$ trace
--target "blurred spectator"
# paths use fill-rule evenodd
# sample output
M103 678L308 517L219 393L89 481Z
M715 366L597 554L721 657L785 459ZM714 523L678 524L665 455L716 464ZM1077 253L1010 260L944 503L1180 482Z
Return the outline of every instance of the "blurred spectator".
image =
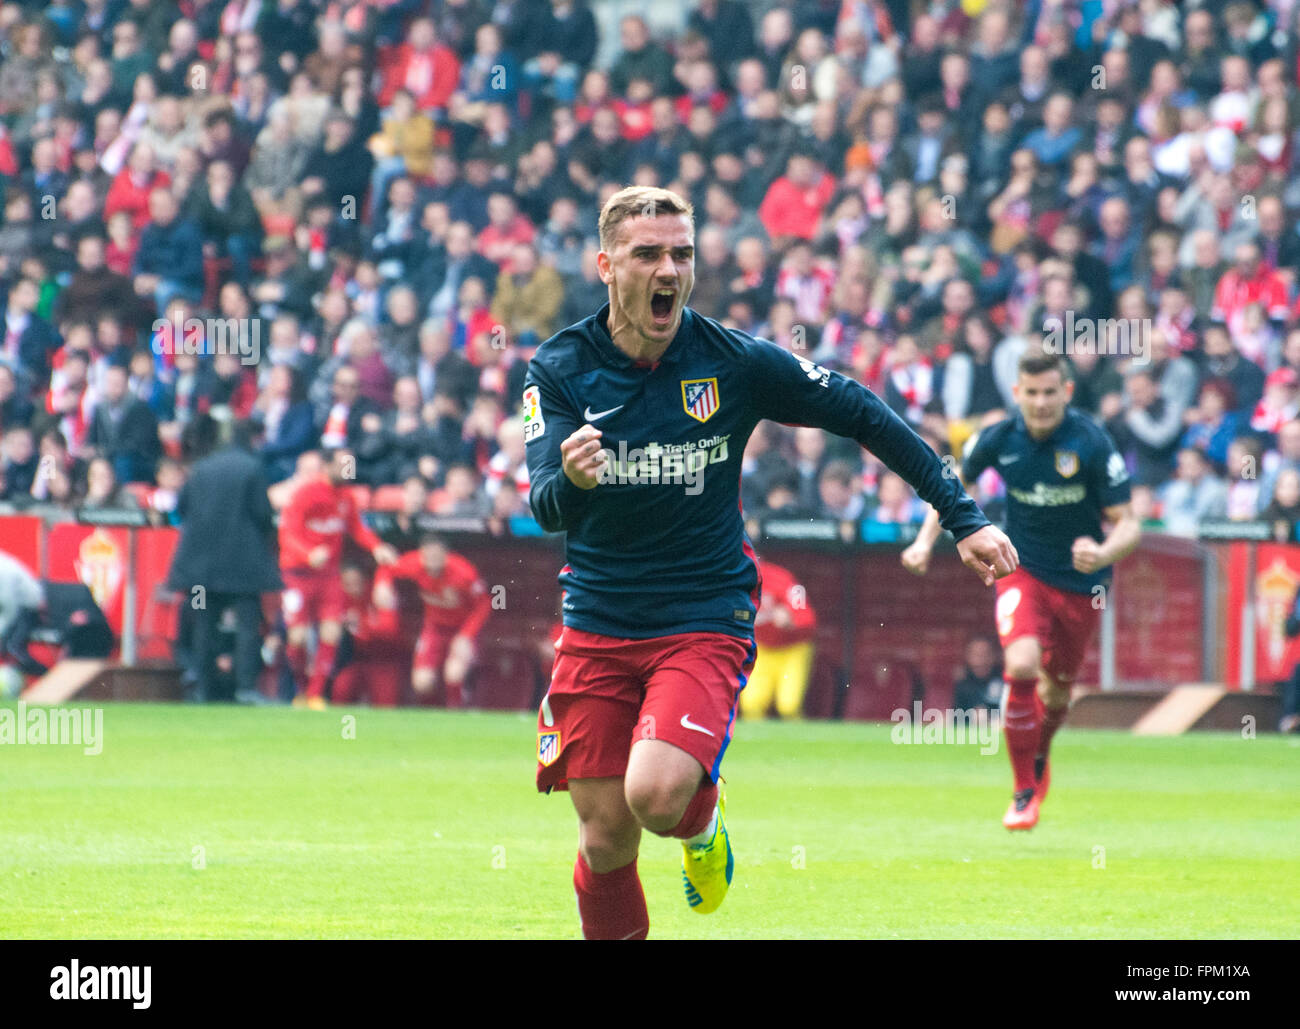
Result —
M1234 411L1250 416L1263 395L1266 376L1263 370L1253 362L1243 358L1233 345L1232 338L1224 324L1212 323L1205 327L1202 339L1202 376L1223 382L1231 388Z
M97 457L91 460L87 466L85 487L80 500L81 505L90 508L137 508L139 504L119 486L119 481L109 460Z
M1227 517L1228 485L1214 473L1205 454L1195 447L1184 447L1178 451L1176 477L1162 488L1161 504L1166 531L1177 535L1196 536L1200 521Z
M0 344L0 360L18 373L20 391L30 396L49 378L51 358L60 342L57 332L46 320L35 313L39 298L38 284L28 277L21 277L10 288L3 318L3 338Z
M1288 467L1280 472L1276 481L1273 497L1261 514L1261 519L1271 524L1274 538L1277 542L1295 542L1295 526L1300 519L1300 473Z
M404 88L412 94L416 107L421 111L439 113L446 109L460 75L460 61L454 52L439 41L434 21L426 18L418 18L410 24L405 43L400 45L385 72L378 99L381 106L388 107L398 90Z
M1233 520L1255 520L1263 506L1259 500L1261 493L1260 471L1262 448L1256 436L1242 436L1232 441L1228 447L1227 470L1229 481L1226 505L1226 516Z
M303 378L291 364L276 364L270 370L266 387L259 395L254 407L254 417L260 425L262 441L258 450L263 462L265 475L269 483L282 481L291 475L300 455L315 446L317 440L312 407L307 398Z
M498 279L491 309L492 317L505 328L510 338L518 340L522 346L536 346L549 337L558 327L556 317L564 297L563 283L554 268L538 262L536 249L529 243L519 243L511 248L510 272L503 270Z
M217 257L230 257L235 281L247 287L251 277L251 260L260 242L262 231L261 220L250 194L236 179L233 167L227 161L218 159L208 163L205 181L194 189L189 199L190 213L196 223L203 241L205 254Z
M989 637L975 636L967 642L964 653L964 664L961 676L954 685L952 705L956 711L979 711L994 712L1000 709L1003 689L1002 666L999 656L999 649Z
M1187 428L1182 437L1181 446L1198 449L1214 466L1222 468L1227 465L1229 444L1238 436L1240 421L1234 407L1234 400L1230 386L1220 380L1208 380L1202 385L1197 406L1186 413Z
M95 406L86 436L86 445L109 463L115 483L152 482L155 463L160 451L157 418L147 405L129 392L128 368L111 364L103 373L100 401Z
M784 175L773 182L758 210L758 216L777 249L796 239L811 240L815 236L817 224L834 191L834 180L810 153L796 153L789 158Z
M851 465L842 461L832 461L823 468L818 478L818 492L820 503L819 517L840 520L853 520L862 516L865 506L865 498L862 492L859 479Z
M0 499L10 502L29 499L38 473L39 457L31 430L22 425L6 430L0 443L0 474L2 478L0 485Z
M149 221L141 233L139 245L133 264L134 287L137 294L145 298L152 298L156 310L161 313L167 309L173 298L182 297L196 301L200 299L203 292L202 241L199 229L193 220L182 215L176 197L166 188L157 188L149 194Z
M1125 404L1122 412L1111 418L1106 427L1129 465L1136 483L1156 487L1170 474L1181 427L1179 412L1172 411L1167 401L1159 392L1150 372L1136 365L1128 373L1125 383Z

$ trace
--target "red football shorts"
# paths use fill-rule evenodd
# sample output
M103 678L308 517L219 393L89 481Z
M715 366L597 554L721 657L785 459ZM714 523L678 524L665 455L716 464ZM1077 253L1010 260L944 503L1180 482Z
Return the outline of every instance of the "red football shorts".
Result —
M282 575L285 587L282 596L282 606L286 627L292 628L330 621L341 622L346 614L348 602L337 571L319 571L283 570Z
M625 775L632 745L640 739L660 739L691 754L716 782L735 719L738 698L754 662L755 650L753 642L719 633L696 632L642 640L613 638L566 627L558 640L551 684L538 715L538 790L567 789L568 779L618 777Z
M455 632L448 632L425 626L418 637L414 651L413 669L431 670L441 676Z
M1088 646L1100 624L1100 610L1094 607L1092 595L1065 591L1044 583L1021 567L996 582L997 601L996 606L997 630L1004 649L1012 640L1028 636L1036 638L1042 650L1042 667L1053 679L1064 684L1072 683L1085 657Z

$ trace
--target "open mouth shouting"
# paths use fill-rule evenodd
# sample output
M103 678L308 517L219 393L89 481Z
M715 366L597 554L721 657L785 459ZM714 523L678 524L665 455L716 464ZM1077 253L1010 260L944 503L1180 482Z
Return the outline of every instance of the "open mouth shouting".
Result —
M671 323L675 309L678 292L674 287L657 287L651 295L651 318L656 327L666 327Z

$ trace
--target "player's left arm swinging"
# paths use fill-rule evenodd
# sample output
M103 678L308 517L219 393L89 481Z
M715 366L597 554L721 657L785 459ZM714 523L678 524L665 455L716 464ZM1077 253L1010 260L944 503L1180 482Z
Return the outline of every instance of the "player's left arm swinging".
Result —
M1081 536L1074 541L1071 549L1073 565L1078 572L1090 574L1115 563L1132 553L1140 541L1141 533L1140 523L1130 503L1122 503L1103 509L1104 520L1110 527L1101 543L1091 537Z
M758 415L788 424L813 425L854 440L871 450L886 466L901 476L937 512L940 523L954 533L961 561L989 586L1018 567L1018 554L1002 531L991 525L959 483L954 483L945 465L929 446L898 416L864 386L789 353L769 342L757 341L749 347L752 391Z

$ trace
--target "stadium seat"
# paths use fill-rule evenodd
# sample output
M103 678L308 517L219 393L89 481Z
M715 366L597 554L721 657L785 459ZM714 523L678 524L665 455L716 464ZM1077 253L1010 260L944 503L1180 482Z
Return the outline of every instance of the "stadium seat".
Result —
M890 664L873 666L871 677L865 680L855 680L850 687L845 712L845 718L857 720L888 720L892 712L900 709L910 711L913 701L913 686L917 677L915 668L905 662L895 662Z
M401 485L390 484L377 487L371 495L369 505L371 510L380 511L397 511L402 508L404 497L404 490Z

